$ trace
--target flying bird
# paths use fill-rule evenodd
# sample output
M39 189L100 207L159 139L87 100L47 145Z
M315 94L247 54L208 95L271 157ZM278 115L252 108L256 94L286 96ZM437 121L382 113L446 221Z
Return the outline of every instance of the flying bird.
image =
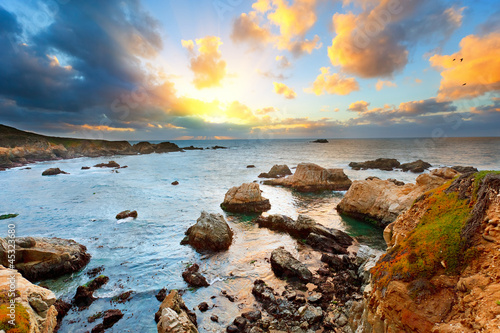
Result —
M456 59L453 59L454 62Z
M467 85L465 84L467 83L463 83L463 86Z
M460 60L462 63L463 59L463 58L461 58Z

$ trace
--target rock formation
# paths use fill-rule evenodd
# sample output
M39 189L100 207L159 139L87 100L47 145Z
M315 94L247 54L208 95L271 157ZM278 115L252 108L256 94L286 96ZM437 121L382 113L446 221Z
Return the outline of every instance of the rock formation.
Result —
M33 284L27 280L15 270L8 269L0 265L0 293L1 297L0 306L0 312L2 320L0 324L3 327L8 328L6 332L46 333L53 333L57 324L57 311L54 305L56 301L56 297L52 291ZM8 321L12 319L9 315L11 312L9 307L15 310L15 326L9 325ZM10 285L11 281L15 281L15 296L10 298ZM11 304L10 300L16 301Z
M287 251L282 247L281 247L272 251L270 260L272 269L277 276L282 277L293 278L297 278L304 282L309 282L312 278L312 274L306 266L296 259Z
M196 321L196 315L187 308L177 290L172 290L165 298L161 304L159 309L155 316L155 321L156 319L158 333L198 333Z
M123 219L128 218L130 217L136 219L138 215L137 211L134 211L126 210L121 212L116 215L116 219Z
M391 171L395 169L401 169L406 172L406 171L410 171L416 173L421 173L432 166L432 165L424 161L419 160L412 162L401 164L398 160L394 159L384 158L379 158L375 160L371 160L363 162L352 162L348 165L354 170L378 169L386 171Z
M56 238L20 237L15 239L16 255L15 267L24 277L32 282L52 278L56 278L62 275L75 272L87 265L90 259L90 254L87 253L86 247L72 240ZM8 266L8 238L0 238L0 265Z
M331 253L346 254L347 252L347 248L354 243L354 239L344 232L336 229L327 228L320 224L315 222L312 218L302 214L298 216L297 220L294 220L289 217L282 215L277 215L261 216L257 218L255 222L261 227L265 227L270 229L287 233L300 240L305 240L305 243L318 250Z
M66 172L61 170L58 168L50 168L43 171L42 176L48 176L62 174L70 174Z
M434 170L427 174L423 174L417 177L416 184L407 184L400 186L391 181L374 178L354 182L340 203L338 204L337 209L340 213L384 227L395 220L399 215L410 207L416 199L426 192L439 186L459 175L458 172L448 168Z
M302 163L297 166L295 173L291 176L284 178L273 179L264 181L264 184L269 185L279 185L292 188L300 192L317 192L327 190L341 191L348 190L352 182L344 173L342 169L326 169L315 164L311 163Z
M182 274L183 279L187 282L189 286L194 287L205 287L209 286L209 284L204 276L200 273L199 272L199 265L195 263L186 268L186 269Z
M262 196L259 184L255 183L245 183L240 186L229 189L225 196L223 203L221 204L221 208L226 211L236 213L259 213L267 211L271 209L270 201Z
M262 173L257 177L262 178L280 178L288 175L292 175L291 171L287 165L274 165L269 172L265 173Z
M359 309L350 318L352 331L363 333L398 331L411 332L497 332L499 326L500 308L498 304L500 297L498 255L500 248L500 173L479 172L474 174L467 173L454 180L451 185L445 184L421 196L412 207L386 228L384 234L389 248L372 269L371 283L365 288L364 299Z
M328 140L326 139L318 139L310 142L314 143L328 143Z
M198 219L196 224L187 229L186 236L181 243L182 245L189 244L198 251L220 251L227 250L231 244L233 233L229 226L221 214L210 214L204 211L203 211Z

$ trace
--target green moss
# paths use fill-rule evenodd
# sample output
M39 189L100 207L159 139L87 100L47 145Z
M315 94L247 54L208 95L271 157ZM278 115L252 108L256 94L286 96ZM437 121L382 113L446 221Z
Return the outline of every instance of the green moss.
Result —
M20 214L3 214L5 215L0 215L0 220L8 219L17 217Z
M373 277L377 286L384 287L392 280L412 281L416 279L428 279L441 270L448 274L457 274L474 255L473 250L464 249L461 240L461 231L468 219L472 209L466 200L459 200L457 192L445 193L444 191L450 184L445 184L431 193L423 200L427 201L424 206L429 207L420 220L417 226L399 246L386 253L372 270Z
M0 330L11 333L28 333L30 330L30 322L28 313L24 307L20 304L15 304L15 325L12 325L8 322L12 320L9 316L10 310L8 304L0 304Z

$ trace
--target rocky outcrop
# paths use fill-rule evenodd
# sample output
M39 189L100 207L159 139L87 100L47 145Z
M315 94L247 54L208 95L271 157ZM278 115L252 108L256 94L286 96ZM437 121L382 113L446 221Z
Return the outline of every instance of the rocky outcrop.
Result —
M314 143L328 143L328 140L324 139L318 139L310 142Z
M409 208L415 200L426 192L439 186L459 175L457 172L449 168L443 168L434 170L427 174L423 174L417 177L416 184L407 184L400 186L391 181L374 178L354 182L344 197L338 205L337 209L340 213L384 227L390 223L395 221L398 216Z
M80 309L84 309L88 307L97 299L93 295L94 292L105 284L109 281L108 276L100 275L86 284L78 287L72 303Z
M371 160L363 162L352 162L348 165L354 170L378 169L386 171L391 171L395 169L401 169L406 172L406 171L410 171L416 173L421 173L433 166L425 161L419 160L412 162L401 164L397 159L379 158L375 160Z
M454 166L450 168L462 174L465 174L478 172L478 169L474 167L470 166Z
M121 212L116 215L116 219L120 219L131 218L137 218L138 214L137 211L134 211L126 210Z
M263 197L258 183L245 183L238 187L232 187L225 195L224 201L221 205L221 208L226 211L236 213L261 213L270 210L271 206L269 200Z
M221 214L214 214L203 211L198 219L196 224L187 229L186 236L181 243L182 245L189 244L198 251L220 251L227 250L231 244L233 233L229 226Z
M26 278L32 282L52 278L56 278L62 275L75 272L87 265L90 259L90 255L87 251L86 247L72 240L56 238L20 237L15 239L15 247L16 253L15 268ZM0 264L5 266L8 265L8 253L9 245L8 238L0 238Z
M282 277L293 278L297 278L304 282L309 282L312 278L312 274L306 266L296 259L287 251L282 247L281 247L272 251L270 260L272 269L277 276Z
M500 298L498 256L500 249L500 173L479 172L474 174L467 173L454 180L451 185L444 185L423 195L412 207L386 228L385 237L389 248L372 269L371 283L366 287L362 308L351 320L353 331L364 333L397 331L414 332L498 332L500 309L497 302Z
M62 174L70 174L66 172L61 170L58 168L50 168L43 171L42 176L48 176Z
M159 310L155 315L155 319L157 323L157 329L159 333L198 333L196 321L196 315L187 308L177 290L172 290L165 298L161 304Z
M186 268L186 269L182 274L183 279L187 282L189 286L194 287L205 287L209 286L209 284L204 276L200 273L199 272L199 265L195 263Z
M354 243L354 239L344 232L333 228L327 228L320 224L315 222L312 218L302 214L295 220L283 215L278 215L260 216L255 221L260 227L264 227L269 229L287 233L300 240L305 240L305 243L318 250L331 253L346 254L348 247Z
M107 163L100 163L96 165L94 165L94 167L105 168L103 167L110 168L120 168L120 164L114 161L110 161Z
M288 175L292 175L291 171L287 165L274 165L269 172L265 173L262 173L257 177L262 178L280 178Z
M1 318L0 325L4 328L8 328L6 332L46 333L53 333L57 324L57 311L54 305L56 301L56 297L52 291L33 284L27 280L15 270L8 269L0 265L0 308ZM10 284L15 280L15 291L13 297L9 296L11 292ZM10 307L16 312L14 318L9 317L11 312ZM15 324L13 327L8 321L15 318ZM11 304L11 300L15 302Z
M317 192L327 190L341 191L348 190L352 182L345 174L342 169L326 169L315 164L311 163L302 163L298 165L294 174L285 178L273 179L264 181L264 184L269 185L279 185L292 188L300 192Z

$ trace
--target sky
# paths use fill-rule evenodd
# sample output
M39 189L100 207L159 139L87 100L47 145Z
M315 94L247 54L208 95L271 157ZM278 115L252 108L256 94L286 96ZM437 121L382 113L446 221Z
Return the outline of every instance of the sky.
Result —
M0 8L0 124L49 135L118 140L334 138L356 138L500 136L500 7L497 0L459 1L431 0L196 0L171 1L163 0L1 0Z

